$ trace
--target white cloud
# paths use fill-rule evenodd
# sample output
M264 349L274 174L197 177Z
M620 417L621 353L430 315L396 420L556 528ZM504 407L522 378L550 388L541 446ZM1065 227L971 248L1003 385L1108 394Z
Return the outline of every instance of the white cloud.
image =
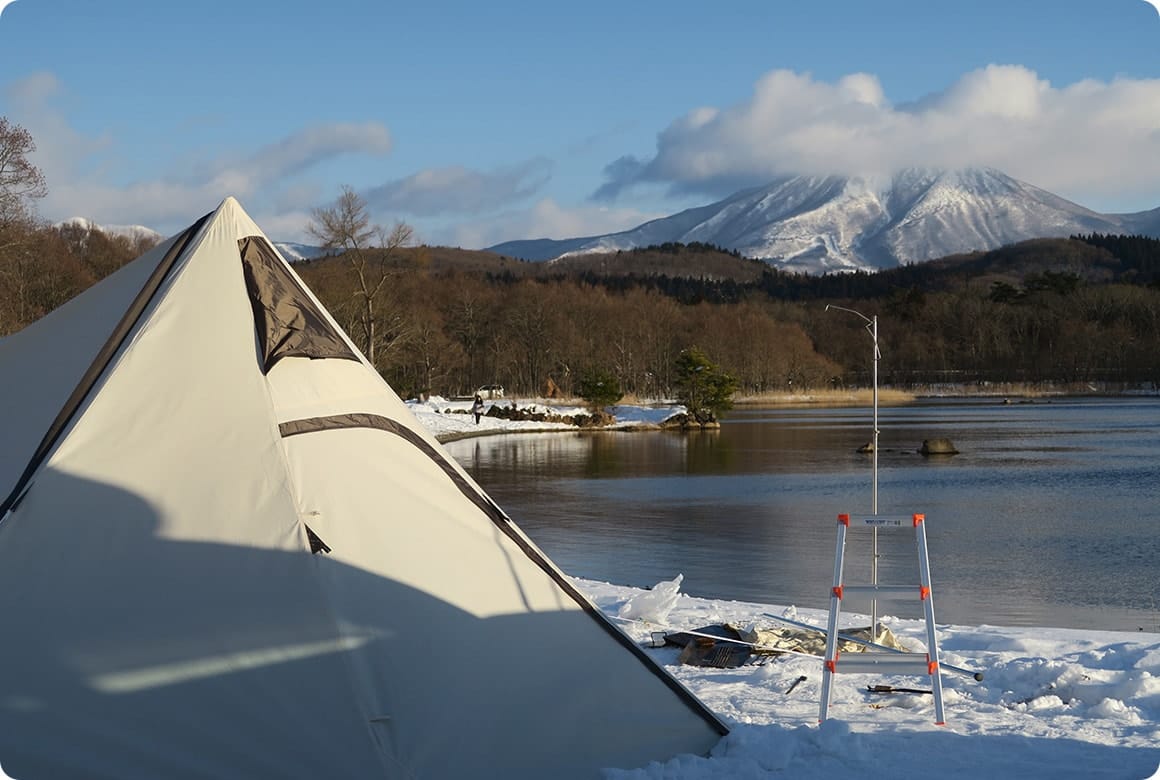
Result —
M50 182L49 193L42 206L42 212L64 216L83 215L101 223L128 222L171 227L212 208L227 194L243 199L262 197L277 204L283 210L301 208L305 198L317 204L319 191L315 186L288 183L289 179L306 168L322 164L341 154L354 153L379 154L389 148L384 129L373 126L362 128L338 125L309 128L232 162L207 165L184 177L169 176L117 186L100 177L87 176L75 168L62 170L58 159L50 162L37 158Z
M531 196L541 189L550 177L551 162L543 157L534 159L484 172L456 166L425 170L405 178L370 189L364 195L371 208L419 216L434 216L444 214L478 214L494 210Z
M23 79L11 83L5 87L4 92L6 98L14 102L28 106L43 103L61 91L61 86L58 79L49 72L42 71L33 74Z
M890 105L876 76L854 73L833 84L813 80L812 76L781 70L768 73L757 82L750 100L727 108L699 108L675 120L658 135L656 153L650 159L622 158L605 167L606 181L594 197L610 199L638 185L662 184L674 192L719 196L787 174L881 174L907 167L992 166L1029 182L1072 198L1160 194L1160 79L1087 80L1058 88L1019 65L993 65L968 73L941 92L909 105Z
M57 104L70 98L52 73L40 73L5 86L4 95L21 124L31 131L38 147L32 159L47 176L49 194L39 205L42 214L53 221L81 215L100 224L144 224L167 234L183 227L193 217L214 207L226 194L240 198L270 232L281 239L303 240L311 209L328 200L331 193L321 184L301 173L323 167L342 155L385 156L393 150L390 132L379 123L331 123L302 128L257 149L201 160L173 159L153 176L128 182L118 181L119 160L127 154L107 134L91 138L75 130ZM372 212L423 218L495 212L537 194L550 178L552 165L546 158L535 158L483 172L459 166L430 169L365 191ZM465 228L467 234L480 233L481 226ZM535 220L522 219L521 224L535 224Z
M33 162L39 166L48 180L50 192L54 183L65 178L68 172L85 166L87 162L109 148L111 141L107 136L87 137L72 128L53 104L65 91L56 76L47 72L38 72L24 79L8 84L3 91L4 97L14 110L11 119L24 127L32 134L37 150L33 156Z
M267 236L275 241L286 241L310 244L317 244L316 240L307 234L305 228L311 220L310 210L297 210L274 212L266 212L259 207L250 212L253 218Z
M388 129L377 123L370 122L361 124L341 123L324 124L305 128L260 149L246 158L227 164L215 163L213 177L226 180L247 191L253 191L283 180L312 167L346 154L361 154L371 156L383 156L391 152L392 144Z

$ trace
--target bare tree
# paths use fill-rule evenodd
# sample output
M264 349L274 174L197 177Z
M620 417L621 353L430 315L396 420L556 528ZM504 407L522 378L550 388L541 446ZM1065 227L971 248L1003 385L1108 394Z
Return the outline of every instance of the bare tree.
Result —
M31 201L46 194L44 178L40 170L27 159L35 149L31 133L0 115L0 333L7 333L18 329L45 312L33 303L38 296L39 258L33 249L37 232Z
M397 221L390 231L372 223L365 200L348 186L344 186L341 194L332 206L313 210L307 232L320 241L324 249L339 251L355 272L357 279L356 297L357 314L355 318L365 356L375 366L381 348L402 338L403 331L398 328L381 329L380 303L390 291L387 282L402 265L401 251L413 241L413 229L405 223Z
M0 116L0 227L28 221L31 214L30 204L32 200L44 197L47 193L44 177L39 168L30 162L29 155L35 151L36 147L31 134L20 126L9 122L6 117Z

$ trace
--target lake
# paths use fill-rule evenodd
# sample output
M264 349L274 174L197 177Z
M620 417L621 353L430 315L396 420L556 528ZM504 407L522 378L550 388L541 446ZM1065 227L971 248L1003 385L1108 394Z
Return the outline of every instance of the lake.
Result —
M869 514L872 508L873 458L856 450L873 438L871 408L744 409L730 412L719 431L514 434L450 442L446 448L559 566L574 576L643 587L684 574L683 592L702 597L826 608L833 577L837 514ZM1160 631L1160 397L1109 398L1057 399L1005 404L998 400L927 400L879 409L879 514L925 514L937 621L941 623ZM879 532L880 583L918 585L913 532ZM870 582L871 540L862 530L847 542L845 583ZM949 437L960 454L928 457L916 452L925 438ZM915 602L880 601L878 613L917 618L922 614ZM850 602L842 610L870 614L869 602Z

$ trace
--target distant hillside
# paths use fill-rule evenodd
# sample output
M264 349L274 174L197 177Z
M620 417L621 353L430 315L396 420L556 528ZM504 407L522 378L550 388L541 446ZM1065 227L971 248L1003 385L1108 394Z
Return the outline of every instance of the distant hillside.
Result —
M522 260L486 251L434 246L412 247L400 250L399 261L405 265L437 273L448 272L476 273L497 276L545 278L577 277L587 275L628 276L662 276L747 281L757 280L768 268L767 264L707 245L668 244L664 246L648 247L621 252L583 254L545 263ZM318 256L301 264L319 266L344 262L341 256L329 257Z
M1033 239L986 252L966 253L879 271L860 271L819 275L783 271L763 263L709 248L690 249L679 245L568 257L552 263L528 264L541 270L536 276L575 277L619 291L635 287L654 289L683 302L734 302L755 296L784 301L887 298L902 290L958 293L972 287L987 290L997 283L1019 288L1046 278L1069 278L1088 285L1115 283L1157 286L1160 282L1160 240L1140 237L1094 235L1065 239ZM697 273L698 264L709 263L714 273Z
M1130 214L1116 215L1120 223L1120 229L1112 232L1128 235L1140 235L1155 238L1160 238L1160 207L1152 210Z
M1109 251L1075 239L1033 239L986 252L972 253L941 258L917 268L909 269L912 276L927 272L932 281L939 280L935 287L954 287L953 280L980 279L1020 283L1028 277L1048 272L1072 274L1084 281L1095 284L1122 280L1126 270L1123 263ZM887 279L906 275L906 269L893 269L882 273Z
M1158 284L1160 279L1160 239L1090 234L1081 238L1032 239L984 252L964 253L879 271L861 271L820 275L791 272L705 244L671 244L620 251L572 255L549 262L522 261L484 251L442 247L409 248L401 253L402 264L435 273L454 272L498 278L577 279L619 290L635 287L657 289L685 301L700 300L726 302L759 292L778 300L812 300L826 298L876 297L901 288L931 291L956 291L968 285L998 282L1019 286L1028 278L1047 273L1072 275L1087 283ZM303 262L320 269L345 264L340 256Z
M538 273L542 270L539 264L500 255L487 251L434 246L405 247L398 251L397 261L400 266L434 272L456 272L490 274L510 274L521 276ZM324 268L332 265L343 266L347 261L340 255L331 256L319 255L296 263L302 267Z
M763 262L743 257L738 252L730 252L705 244L675 244L671 243L623 251L569 255L537 266L542 275L599 274L614 276L636 275L645 276L662 276L719 280L731 280L745 282L758 280L769 267Z

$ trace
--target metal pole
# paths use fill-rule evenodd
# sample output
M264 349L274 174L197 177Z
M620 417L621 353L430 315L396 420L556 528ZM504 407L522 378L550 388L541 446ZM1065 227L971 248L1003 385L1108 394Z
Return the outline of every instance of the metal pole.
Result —
M873 341L873 472L872 489L872 514L878 515L878 441L879 435L878 412L878 366L880 355L878 344L878 319L875 314L871 322L871 333ZM878 585L878 562L879 558L878 539L878 527L873 527L872 532L872 584ZM879 629L876 600L872 600L872 628L873 640L877 641L880 633Z
M878 409L879 394L878 387L878 366L880 355L878 344L878 315L870 318L855 310L827 303L825 310L827 311L832 308L854 314L866 322L867 329L872 337L873 353L873 412L872 449L872 514L878 515L878 440L879 436ZM875 526L872 530L872 547L871 580L874 585L878 585L878 561L879 557L878 538L878 530ZM879 635L879 628L876 598L871 603L871 630L875 640Z

